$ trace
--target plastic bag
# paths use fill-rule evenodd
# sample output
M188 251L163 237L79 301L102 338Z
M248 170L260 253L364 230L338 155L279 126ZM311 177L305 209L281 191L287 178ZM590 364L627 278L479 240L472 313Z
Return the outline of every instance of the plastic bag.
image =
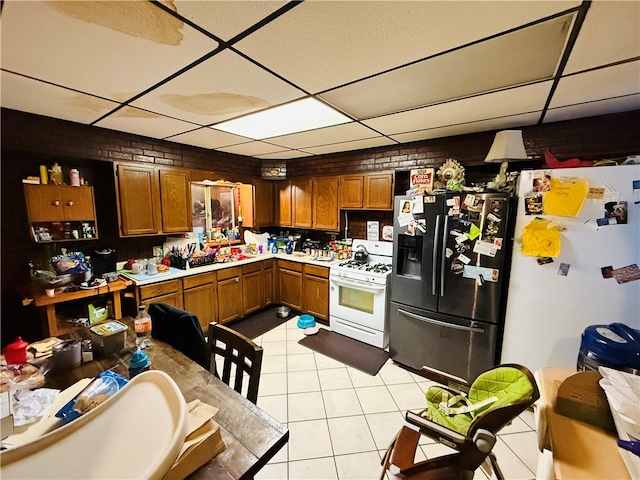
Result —
M122 387L128 383L128 379L110 370L106 370L100 374L93 380L75 397L61 408L55 415L65 423L69 422L92 410L112 396L116 394Z
M10 364L8 365L0 365L0 391L11 391L25 389L33 389L43 386L45 382L45 378L44 374L48 371L48 366L44 372L32 365L28 364Z
M68 254L55 256L51 258L51 263L58 275L71 274L83 273L89 270L89 268L85 260L84 254L81 252L69 252Z

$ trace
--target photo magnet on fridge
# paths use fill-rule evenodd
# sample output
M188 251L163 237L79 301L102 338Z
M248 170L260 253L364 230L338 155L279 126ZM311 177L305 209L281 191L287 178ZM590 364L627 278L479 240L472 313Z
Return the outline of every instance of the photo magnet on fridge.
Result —
M601 269L602 277L606 279L608 278L612 278L613 276L613 267L611 266L607 266L605 267L601 267Z
M569 271L570 265L570 264L565 263L561 263L558 270L558 275L565 276L567 276Z
M549 257L538 257L537 260L538 265L543 265L551 263L553 263L553 258Z

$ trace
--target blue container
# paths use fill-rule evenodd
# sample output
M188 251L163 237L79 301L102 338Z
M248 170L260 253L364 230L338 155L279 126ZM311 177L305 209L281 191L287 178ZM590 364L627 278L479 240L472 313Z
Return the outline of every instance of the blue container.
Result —
M297 324L298 328L304 329L312 327L314 327L316 323L314 318L312 315L304 314L300 315Z
M640 374L640 332L622 323L613 323L609 325L593 325L586 328L582 335L580 351L578 356L577 367L578 371L597 370L599 366L603 366L636 374Z

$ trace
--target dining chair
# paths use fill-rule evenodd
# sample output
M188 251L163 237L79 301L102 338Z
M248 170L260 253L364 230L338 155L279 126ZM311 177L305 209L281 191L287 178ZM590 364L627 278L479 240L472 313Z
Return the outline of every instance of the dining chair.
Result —
M263 349L250 339L230 328L215 322L211 322L208 329L206 358L210 361L209 370L221 379L226 384L233 387L233 389L242 395L246 377L246 398L255 404L257 400L263 354ZM217 358L222 360L222 375L218 374ZM233 386L231 383L233 378Z
M540 395L534 377L525 366L514 364L502 364L480 374L472 383L468 394L441 386L431 386L426 393L427 407L420 412L407 411L405 418L408 424L402 427L391 443L382 462L383 468L381 479L387 474L407 479L420 480L432 479L469 480L473 478L475 470L481 466L490 466L498 480L505 480L492 451L497 439L497 433L536 401ZM421 434L453 449L452 453L418 462L413 461Z

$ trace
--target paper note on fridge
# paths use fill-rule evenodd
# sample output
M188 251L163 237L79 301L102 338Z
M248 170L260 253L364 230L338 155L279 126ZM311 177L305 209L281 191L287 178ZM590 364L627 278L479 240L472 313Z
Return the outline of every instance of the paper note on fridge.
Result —
M398 218L398 222L399 226L403 227L408 225L414 221L414 217L412 213L400 213L397 218Z
M493 243L480 240L477 240L474 245L473 252L476 253L492 257L496 257L495 256L498 250L498 246Z
M499 270L485 267L480 267L476 266L464 265L463 277L478 280L494 282L497 282L499 277Z
M543 209L545 214L573 217L577 217L581 210L586 199L589 188L589 183L587 179L568 177L552 178L550 191L546 192L543 201Z

